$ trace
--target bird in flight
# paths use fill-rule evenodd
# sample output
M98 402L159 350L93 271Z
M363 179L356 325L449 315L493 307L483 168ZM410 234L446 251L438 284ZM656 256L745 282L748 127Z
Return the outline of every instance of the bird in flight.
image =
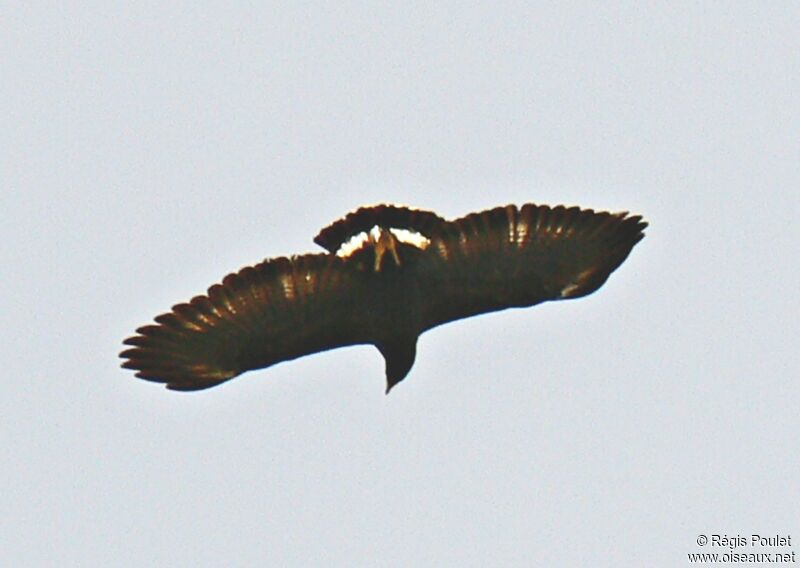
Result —
M648 225L640 216L571 207L528 204L499 207L449 221L430 211L391 205L364 206L321 230L314 241L328 252L268 259L230 274L204 294L177 305L126 339L122 367L135 370L138 378L165 384L169 390L192 391L216 386L243 373L326 350L358 344L373 344L385 358L386 393L407 376L414 362L418 337L424 332L442 324L489 312L584 296L597 290L626 258Z

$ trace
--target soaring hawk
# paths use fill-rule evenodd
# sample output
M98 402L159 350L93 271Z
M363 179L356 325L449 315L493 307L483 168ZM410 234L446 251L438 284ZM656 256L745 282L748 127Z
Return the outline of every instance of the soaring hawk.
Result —
M122 352L123 367L135 370L139 378L165 384L169 389L187 391L210 388L248 371L329 349L358 344L374 344L385 359L387 393L408 374L415 360L417 338L424 332L447 322L507 308L532 306L545 301L575 298L595 292L626 258L648 225L639 217L571 207L527 204L500 207L448 221L433 212L388 205L361 208L321 230L313 240L328 252L269 259L229 275L189 302L178 304L123 342L131 347Z

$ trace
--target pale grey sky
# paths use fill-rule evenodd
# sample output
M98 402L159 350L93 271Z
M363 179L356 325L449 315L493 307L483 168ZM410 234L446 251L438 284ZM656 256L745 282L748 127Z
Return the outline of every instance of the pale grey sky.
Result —
M790 534L800 541L798 218L800 211L800 7L794 2L542 3L212 3L27 2L6 8L0 27L2 52L0 190L4 378L0 387L0 562L5 566L476 566L505 565L682 566L691 551L727 552L695 544L698 534ZM386 398L381 357L373 347L349 348L279 365L197 394L172 393L118 368L122 339L172 305L202 292L229 272L267 257L316 250L311 240L319 228L357 206L388 201L428 208L450 218L506 203L561 203L642 213L651 224L646 237L600 291L586 298L474 318L424 334L412 374Z

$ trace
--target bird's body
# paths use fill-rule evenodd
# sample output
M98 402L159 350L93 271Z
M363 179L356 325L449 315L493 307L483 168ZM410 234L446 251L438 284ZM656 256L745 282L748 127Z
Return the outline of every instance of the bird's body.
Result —
M598 289L644 235L642 217L528 204L522 207L501 207L449 221L431 212L384 205L359 209L322 230L314 240L329 252L271 259L229 275L202 295L155 318L156 324L142 327L124 343L133 347L122 352L123 367L136 370L139 378L164 383L173 390L197 390L214 386L247 371L329 349L356 344L375 344L386 360L387 392L407 375L414 362L417 339L422 332L453 320L507 308L531 306L544 301L580 297Z

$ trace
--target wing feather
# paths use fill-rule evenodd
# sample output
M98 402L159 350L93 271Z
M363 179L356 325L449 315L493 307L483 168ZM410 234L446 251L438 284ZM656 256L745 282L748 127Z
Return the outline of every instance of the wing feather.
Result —
M447 322L505 308L531 306L544 301L578 297L594 292L626 258L635 244L644 237L643 230L647 225L639 216L629 216L625 213L612 214L574 207L555 207L527 204L519 208L511 205L469 215L443 225L432 238L428 252L419 264L421 296L424 300L421 309L424 330Z
M320 254L268 260L226 276L221 283L210 287L207 294L173 307L172 311L155 317L155 323L138 328L137 334L123 342L130 347L119 355L127 360L121 366L137 371L136 376L147 380L164 383L172 390L199 390L224 382L248 370L266 367L279 362L337 347L369 342L375 310L370 308L369 290L359 272L335 256Z

